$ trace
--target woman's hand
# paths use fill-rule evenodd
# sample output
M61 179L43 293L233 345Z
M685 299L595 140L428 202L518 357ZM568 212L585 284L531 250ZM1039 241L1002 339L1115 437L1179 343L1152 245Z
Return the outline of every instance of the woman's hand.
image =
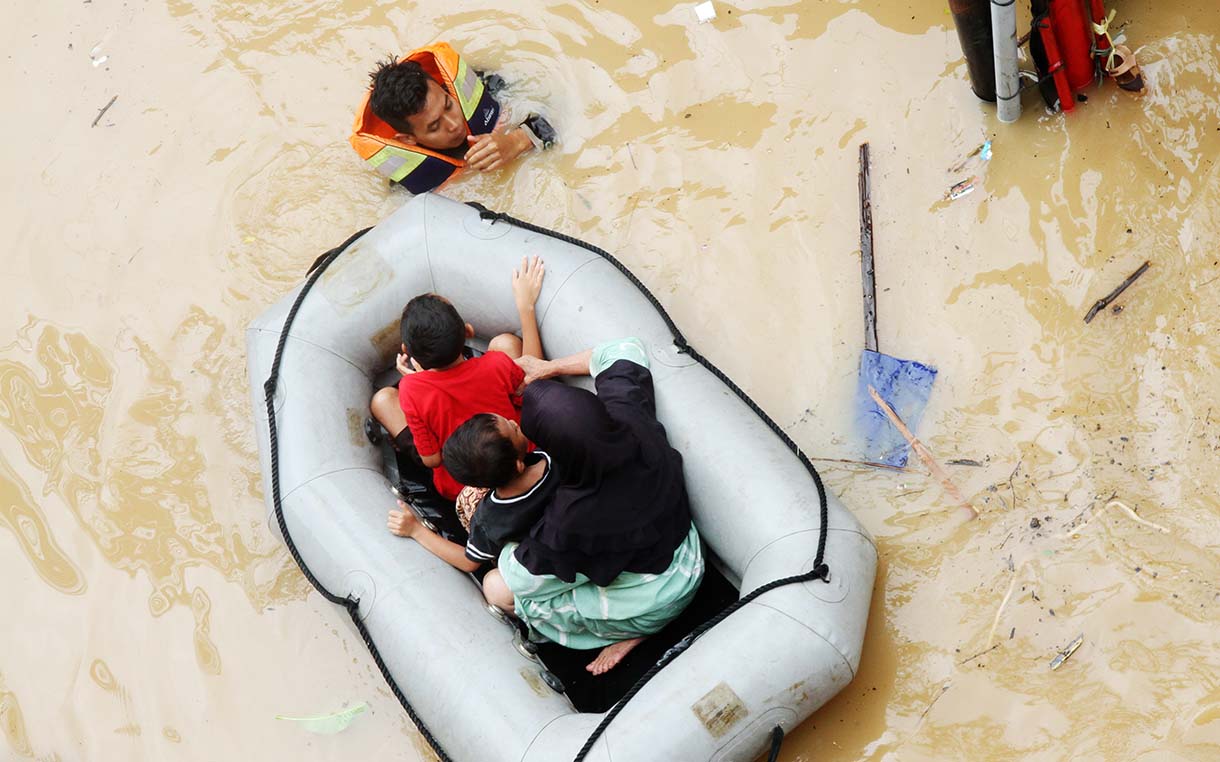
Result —
M524 355L514 361L525 372L525 378L517 391L519 393L532 383L539 380L545 380L553 375L550 362L528 355Z
M518 312L526 312L534 307L540 294L545 273L545 264L538 255L532 257L526 256L522 258L521 268L513 270L512 279L512 289Z
M422 527L417 517L403 501L398 501L399 510L391 510L388 515L387 526L391 533L401 537L413 537Z

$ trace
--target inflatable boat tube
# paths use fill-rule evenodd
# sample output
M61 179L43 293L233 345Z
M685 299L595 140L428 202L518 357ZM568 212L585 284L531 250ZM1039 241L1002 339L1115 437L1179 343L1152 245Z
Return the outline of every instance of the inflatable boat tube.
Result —
M352 609L406 700L451 759L461 762L568 762L578 753L603 715L578 712L543 680L544 667L514 645L513 631L489 615L473 582L414 543L386 532L384 515L394 505L379 453L363 432L374 377L391 365L399 342L399 317L406 300L424 291L445 294L484 337L519 328L508 276L525 253L542 255L548 268L537 311L543 343L550 357L565 356L617 336L638 336L650 350L659 415L673 445L682 453L693 516L715 563L743 592L812 569L821 528L818 487L793 451L720 378L677 348L666 318L614 263L584 248L505 223L482 219L477 209L428 193L413 199L332 261L299 306L283 348L274 394L277 466L274 470L264 389L296 290L259 316L247 329L249 379L268 504L277 486L286 527L304 566L333 594L358 600ZM825 557L831 576L769 590L706 631L623 706L590 749L586 760L624 762L753 760L763 750L775 726L789 732L851 681L859 662L875 574L876 548L868 534L835 497L829 496Z

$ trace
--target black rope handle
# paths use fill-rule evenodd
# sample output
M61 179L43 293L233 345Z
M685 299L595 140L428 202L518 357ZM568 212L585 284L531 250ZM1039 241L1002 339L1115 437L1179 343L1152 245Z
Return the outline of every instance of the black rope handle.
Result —
M680 352L690 356L720 380L765 423L797 457L813 479L819 496L820 524L817 550L812 568L809 572L772 581L750 592L698 627L662 656L607 713L579 751L573 762L582 762L608 726L630 700L659 672L693 644L701 635L732 614L765 593L782 586L819 580L829 583L830 571L824 560L828 529L828 504L824 485L815 467L799 447L759 405L722 371L691 346L659 301L643 283L624 265L607 251L570 236L523 221L506 214L493 212L477 202L467 204L479 211L481 219L492 222L503 222L577 246L600 256L616 268L645 296L667 325ZM780 740L784 732L777 726ZM778 754L778 746L773 746L773 753Z
M288 530L283 510L279 479L279 464L278 441L274 400L282 358L290 328L303 301L317 280L333 261L353 243L372 228L366 228L350 236L344 243L321 256L311 266L307 278L289 311L280 334L269 375L263 386L268 419L272 496L277 524L292 557L303 574L318 593L331 603L342 606L348 613L387 684L421 734L442 762L453 762L414 709L394 679L359 614L359 599L350 596L340 597L327 590L306 565Z
M771 738L771 747L768 759L768 762L777 762L785 734L781 726L777 725L772 729Z
M697 628L664 654L608 713L583 746L573 762L581 762L617 714L642 687L707 631L739 609L763 594L784 585L816 580L829 581L829 568L824 562L828 517L828 506L825 489L817 470L796 444L769 415L723 372L691 346L658 300L642 282L611 254L581 240L522 221L505 214L492 212L479 204L471 203L485 220L500 221L571 244L597 254L614 266L647 298L667 325L679 351L689 355L729 387L785 444L798 458L813 479L819 495L821 523L817 551L812 569L808 572L772 581L752 591ZM274 400L282 357L291 326L308 292L333 261L371 228L365 228L317 259L311 266L306 279L285 320L264 390L268 416L272 495L277 524L293 559L311 585L327 600L346 609L389 687L421 734L442 762L453 762L414 709L395 681L359 615L359 600L350 596L340 597L327 590L308 568L291 538L283 512L279 481L278 437L275 419ZM772 734L771 760L776 759L783 736L783 729L777 725Z

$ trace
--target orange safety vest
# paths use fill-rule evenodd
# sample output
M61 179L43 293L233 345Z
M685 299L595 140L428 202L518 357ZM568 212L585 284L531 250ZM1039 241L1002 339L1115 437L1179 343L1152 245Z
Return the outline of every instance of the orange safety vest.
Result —
M361 157L391 181L399 183L412 193L422 193L435 189L460 173L466 162L415 144L404 143L395 139L397 131L374 114L370 107L371 90L365 96L356 114L349 142ZM414 60L460 104L470 134L475 135L491 132L499 116L500 106L487 92L479 76L447 43L440 42L408 53L402 60Z

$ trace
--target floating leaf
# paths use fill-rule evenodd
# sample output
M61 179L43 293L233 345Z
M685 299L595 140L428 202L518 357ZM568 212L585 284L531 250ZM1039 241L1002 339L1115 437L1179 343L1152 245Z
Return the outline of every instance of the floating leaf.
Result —
M338 733L346 729L356 717L368 709L368 704L361 702L353 706L332 714L313 717L293 717L281 715L276 715L275 719L296 722L304 729L313 733L330 735Z

